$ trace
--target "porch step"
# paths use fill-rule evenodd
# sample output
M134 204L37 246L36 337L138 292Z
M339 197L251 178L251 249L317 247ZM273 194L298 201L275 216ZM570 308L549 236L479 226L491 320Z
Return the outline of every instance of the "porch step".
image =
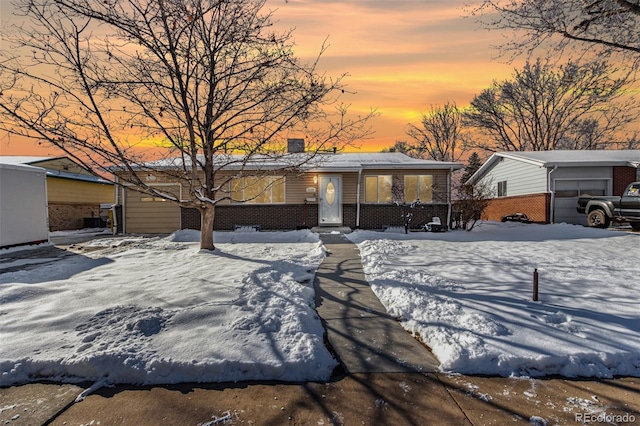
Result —
M311 228L313 229L310 230L319 234L330 234L334 233L345 234L353 232L351 231L353 230L349 227L339 226L319 226Z

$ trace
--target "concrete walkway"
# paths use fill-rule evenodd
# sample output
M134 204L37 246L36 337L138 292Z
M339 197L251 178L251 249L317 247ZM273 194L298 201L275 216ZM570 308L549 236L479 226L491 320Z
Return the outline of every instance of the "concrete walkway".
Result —
M80 403L74 403L74 399L84 388L76 385L34 384L0 389L0 425L282 425L430 425L575 424L596 423L600 414L606 422L623 425L640 424L640 378L620 378L612 380L576 380L476 377L437 373L438 362L428 350L405 332L394 318L389 317L365 281L356 246L341 235L325 234L321 237L329 252L316 274L316 302L318 311L326 327L329 344L341 363L331 380L325 383L249 383L187 384L171 386L141 387L120 386L100 389Z
M405 331L393 317L389 316L365 279L357 247L342 234L320 234L328 253L316 274L315 286L316 294L316 307L325 327L330 345L346 374L367 373L403 373L435 372L440 364L431 352Z

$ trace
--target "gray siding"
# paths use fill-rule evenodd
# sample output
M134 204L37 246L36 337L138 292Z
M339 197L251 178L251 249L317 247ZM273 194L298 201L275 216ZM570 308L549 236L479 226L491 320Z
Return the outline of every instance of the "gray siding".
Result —
M497 183L503 181L507 181L507 196L513 196L544 193L548 191L547 187L546 168L523 162L505 158L503 158L493 169L488 172L482 180L482 182L491 182L491 188L497 192Z

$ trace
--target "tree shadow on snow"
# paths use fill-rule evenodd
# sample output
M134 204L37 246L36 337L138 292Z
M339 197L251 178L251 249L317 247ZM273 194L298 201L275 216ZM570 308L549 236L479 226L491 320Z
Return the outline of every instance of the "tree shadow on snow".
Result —
M91 258L87 256L57 247L52 246L47 248L14 252L0 255L0 285L10 283L36 284L46 282L63 280L68 279L75 275L114 262L107 257L97 258Z

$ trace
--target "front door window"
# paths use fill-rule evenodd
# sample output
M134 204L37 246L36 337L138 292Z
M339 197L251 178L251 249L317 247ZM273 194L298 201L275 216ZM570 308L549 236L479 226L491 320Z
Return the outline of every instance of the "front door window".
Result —
M341 190L342 176L319 176L319 192L320 196L319 201L319 225L342 225L342 207Z
M330 181L327 185L325 194L326 200L329 205L333 205L335 202L335 187L334 183Z

